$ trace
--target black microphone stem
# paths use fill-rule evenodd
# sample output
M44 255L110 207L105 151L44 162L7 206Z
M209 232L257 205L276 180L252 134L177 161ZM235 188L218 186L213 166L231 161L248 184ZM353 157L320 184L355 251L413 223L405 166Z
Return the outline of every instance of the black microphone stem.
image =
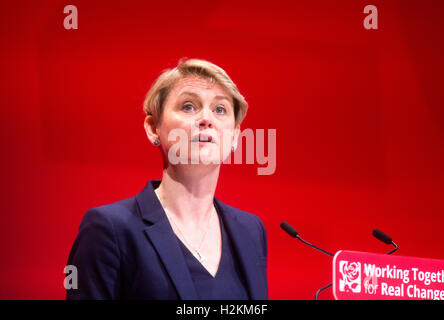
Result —
M303 243L327 255L331 257L335 257L334 256L333 254L314 245L306 241L299 236L297 231L289 224L287 222L283 221L284 222L281 222L280 226L285 232L291 236L291 237L296 238L302 242ZM317 300L318 296L319 293L333 285L331 284L328 285L322 288L317 291L315 296L315 300Z
M327 285L318 290L315 295L315 300L318 300L318 297L319 293L326 289L327 289L332 286L333 283L331 283Z
M296 238L303 242L305 244L328 255L332 257L334 257L334 255L333 254L318 247L308 242L303 239L298 235L296 235Z
M395 248L392 250L386 253L386 255L389 255L393 253L398 250L399 247L392 241L391 243Z

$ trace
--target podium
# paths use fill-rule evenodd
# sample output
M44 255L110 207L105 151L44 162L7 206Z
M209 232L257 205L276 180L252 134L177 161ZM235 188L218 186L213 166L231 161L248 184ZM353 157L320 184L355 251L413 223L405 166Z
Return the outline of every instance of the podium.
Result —
M336 300L444 300L444 260L429 259L403 256L394 256L390 255L351 251L344 251L340 250L334 255L333 262L333 294Z

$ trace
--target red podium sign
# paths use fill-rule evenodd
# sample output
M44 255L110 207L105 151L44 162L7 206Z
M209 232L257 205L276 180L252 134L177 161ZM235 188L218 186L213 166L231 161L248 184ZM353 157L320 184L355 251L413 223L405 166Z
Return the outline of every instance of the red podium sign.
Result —
M335 298L339 300L407 300L411 299L418 300L444 300L444 260L440 260L398 256L360 252L346 251L338 251L335 255L333 261L333 293Z

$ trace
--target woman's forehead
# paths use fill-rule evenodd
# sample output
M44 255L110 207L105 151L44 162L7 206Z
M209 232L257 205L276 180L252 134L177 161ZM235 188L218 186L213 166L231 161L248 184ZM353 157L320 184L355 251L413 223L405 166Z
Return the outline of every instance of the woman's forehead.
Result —
M179 79L175 84L172 90L172 93L177 96L182 95L188 93L192 93L196 95L210 94L219 95L224 95L230 97L227 91L218 83L208 78L201 77L197 76L186 76L186 77Z

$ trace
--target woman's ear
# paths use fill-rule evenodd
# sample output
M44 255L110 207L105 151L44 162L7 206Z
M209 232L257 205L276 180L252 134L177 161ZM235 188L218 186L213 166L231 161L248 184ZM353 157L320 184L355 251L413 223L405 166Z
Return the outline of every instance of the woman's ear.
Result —
M144 127L148 138L152 144L157 146L160 142L158 132L157 125L152 115L147 115L145 118L144 123Z

